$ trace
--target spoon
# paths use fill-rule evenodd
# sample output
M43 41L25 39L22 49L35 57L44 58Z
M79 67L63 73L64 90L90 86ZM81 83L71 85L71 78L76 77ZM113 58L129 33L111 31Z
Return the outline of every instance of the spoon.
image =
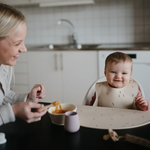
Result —
M53 103L45 106L39 109L37 109L38 112L42 112L42 111L51 107L59 105L61 103L58 101L54 101Z

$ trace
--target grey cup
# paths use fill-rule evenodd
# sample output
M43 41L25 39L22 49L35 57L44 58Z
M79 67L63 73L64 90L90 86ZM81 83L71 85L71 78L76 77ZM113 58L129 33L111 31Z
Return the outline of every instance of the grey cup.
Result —
M70 132L74 133L72 132L77 132L79 129L80 128L79 117L77 113L78 112L71 111L69 111L65 113L65 120L64 127L66 131Z

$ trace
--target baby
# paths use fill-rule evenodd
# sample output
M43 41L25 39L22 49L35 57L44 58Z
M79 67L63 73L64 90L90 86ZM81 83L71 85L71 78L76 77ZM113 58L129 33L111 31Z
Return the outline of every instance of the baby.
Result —
M90 105L94 106L109 107L121 108L132 109L136 109L145 111L149 110L149 104L147 100L143 98L140 89L138 85L135 81L131 80L130 78L132 74L132 69L133 63L131 58L126 54L119 52L114 52L107 57L105 61L105 68L104 73L106 77L107 81L101 82L96 83L95 89L96 91L94 94L90 103Z

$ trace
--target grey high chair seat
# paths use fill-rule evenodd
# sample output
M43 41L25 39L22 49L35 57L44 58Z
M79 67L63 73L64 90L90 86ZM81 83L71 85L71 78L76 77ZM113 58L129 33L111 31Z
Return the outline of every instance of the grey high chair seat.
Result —
M90 105L90 101L92 100L92 96L94 95L95 89L95 85L97 82L101 82L106 81L106 77L104 76L100 78L93 83L88 90L82 103L82 105ZM144 91L142 85L138 82L140 81L135 80L137 79L131 78L133 80L138 84L143 97L145 98L145 96Z

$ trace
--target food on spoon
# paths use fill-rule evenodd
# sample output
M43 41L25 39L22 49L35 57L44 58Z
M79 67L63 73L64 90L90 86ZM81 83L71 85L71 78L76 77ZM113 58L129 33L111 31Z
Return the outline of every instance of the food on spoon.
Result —
M54 101L52 104L55 106L59 105L61 103L58 101Z
M52 104L48 105L45 106L39 109L37 109L38 112L42 112L44 110L49 108L50 107L59 105L61 103L58 101L54 101Z

